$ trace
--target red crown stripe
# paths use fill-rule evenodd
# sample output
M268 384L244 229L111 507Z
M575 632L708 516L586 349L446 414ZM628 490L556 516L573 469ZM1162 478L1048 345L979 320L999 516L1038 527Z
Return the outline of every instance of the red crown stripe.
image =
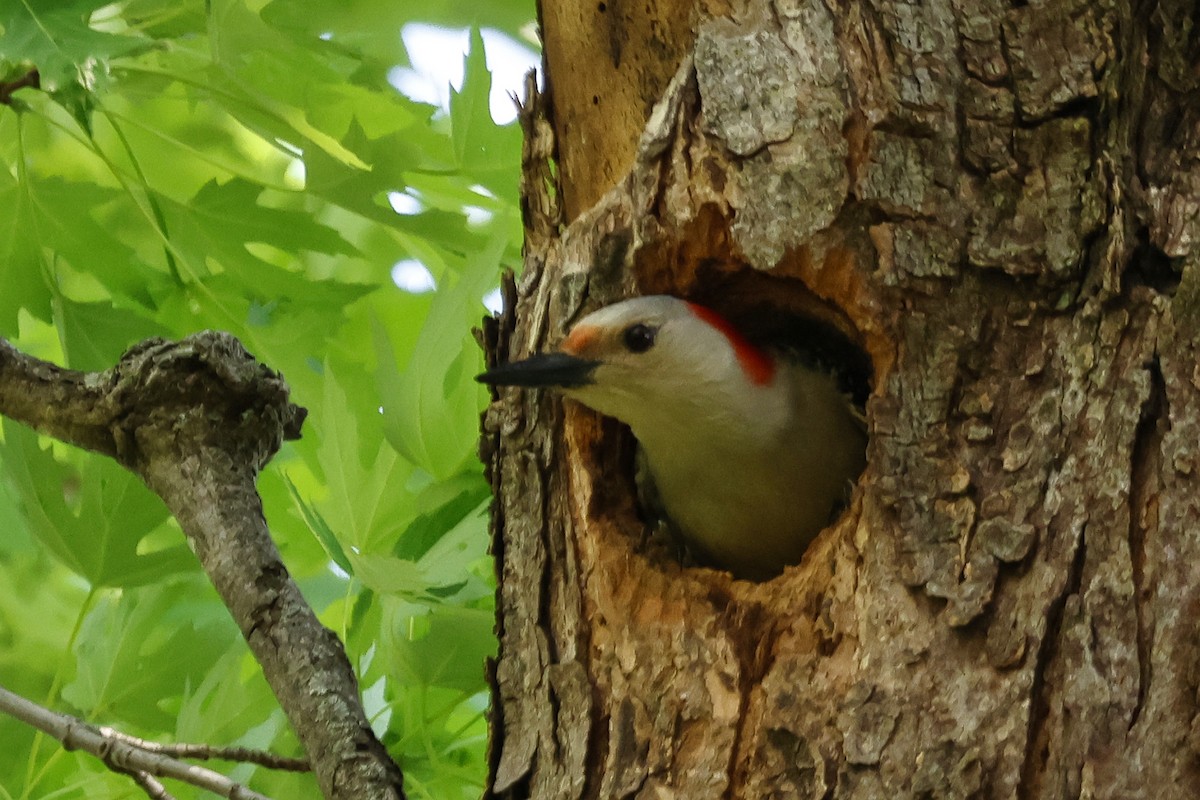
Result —
M698 304L689 302L688 306L695 316L706 322L725 336L733 349L743 371L752 384L763 386L770 383L774 376L776 366L772 356L749 342L729 321L713 310Z

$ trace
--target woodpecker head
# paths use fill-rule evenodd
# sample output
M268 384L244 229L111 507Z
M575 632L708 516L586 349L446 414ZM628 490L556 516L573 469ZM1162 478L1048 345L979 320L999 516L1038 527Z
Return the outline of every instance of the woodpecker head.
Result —
M640 439L648 432L691 426L700 418L706 420L705 430L728 428L732 434L744 435L747 415L769 424L772 408L787 401L778 390L776 358L746 341L726 320L708 308L670 296L646 296L620 302L587 315L574 326L557 352L537 355L522 361L497 366L477 378L487 384L554 388L596 410L626 422Z

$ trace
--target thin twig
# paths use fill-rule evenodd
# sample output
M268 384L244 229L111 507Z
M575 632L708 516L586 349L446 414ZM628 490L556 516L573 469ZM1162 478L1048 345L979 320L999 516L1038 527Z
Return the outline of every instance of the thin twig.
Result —
M208 790L222 797L240 800L271 800L267 796L257 793L217 772L183 762L162 754L150 752L118 737L107 735L95 727L77 718L48 709L0 687L0 711L44 732L59 741L66 750L81 750L101 759L110 769L131 775L151 797L170 798L155 777L166 777ZM156 785L161 794L149 794ZM138 778L141 772L146 778Z
M134 780L146 793L151 800L175 800L174 796L167 791L164 785L153 776L141 771L137 771L130 774Z
M18 90L25 87L40 88L40 75L37 69L32 69L23 75L11 81L4 82L0 80L0 104L11 105L11 98L13 93Z
M204 760L222 760L245 763L250 763L272 769L299 772L307 772L312 769L306 759L282 756L266 751L241 747L226 747L197 743L178 743L166 744L149 741L106 727L97 729L103 734L150 752L181 759Z

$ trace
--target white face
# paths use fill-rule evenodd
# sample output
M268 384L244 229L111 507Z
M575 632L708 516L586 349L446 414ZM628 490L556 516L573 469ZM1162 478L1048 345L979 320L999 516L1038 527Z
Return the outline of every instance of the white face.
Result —
M698 316L688 303L670 296L641 297L606 307L581 319L561 346L562 352L599 363L587 385L564 390L564 394L600 412L626 422L637 436L642 428L687 425L697 415L730 415L732 423L741 412L748 381L737 352L726 335Z

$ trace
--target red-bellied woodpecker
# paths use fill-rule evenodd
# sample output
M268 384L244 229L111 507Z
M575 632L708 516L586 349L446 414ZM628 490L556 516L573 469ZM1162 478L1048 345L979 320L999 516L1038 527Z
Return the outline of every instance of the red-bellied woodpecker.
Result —
M557 388L570 398L627 424L640 444L663 509L687 541L708 559L742 577L762 579L796 563L817 533L831 523L848 498L850 486L864 467L866 438L862 416L831 372L784 350L766 350L753 345L722 317L706 307L668 296L647 296L620 302L587 315L574 326L557 351L498 366L478 377L487 384Z

